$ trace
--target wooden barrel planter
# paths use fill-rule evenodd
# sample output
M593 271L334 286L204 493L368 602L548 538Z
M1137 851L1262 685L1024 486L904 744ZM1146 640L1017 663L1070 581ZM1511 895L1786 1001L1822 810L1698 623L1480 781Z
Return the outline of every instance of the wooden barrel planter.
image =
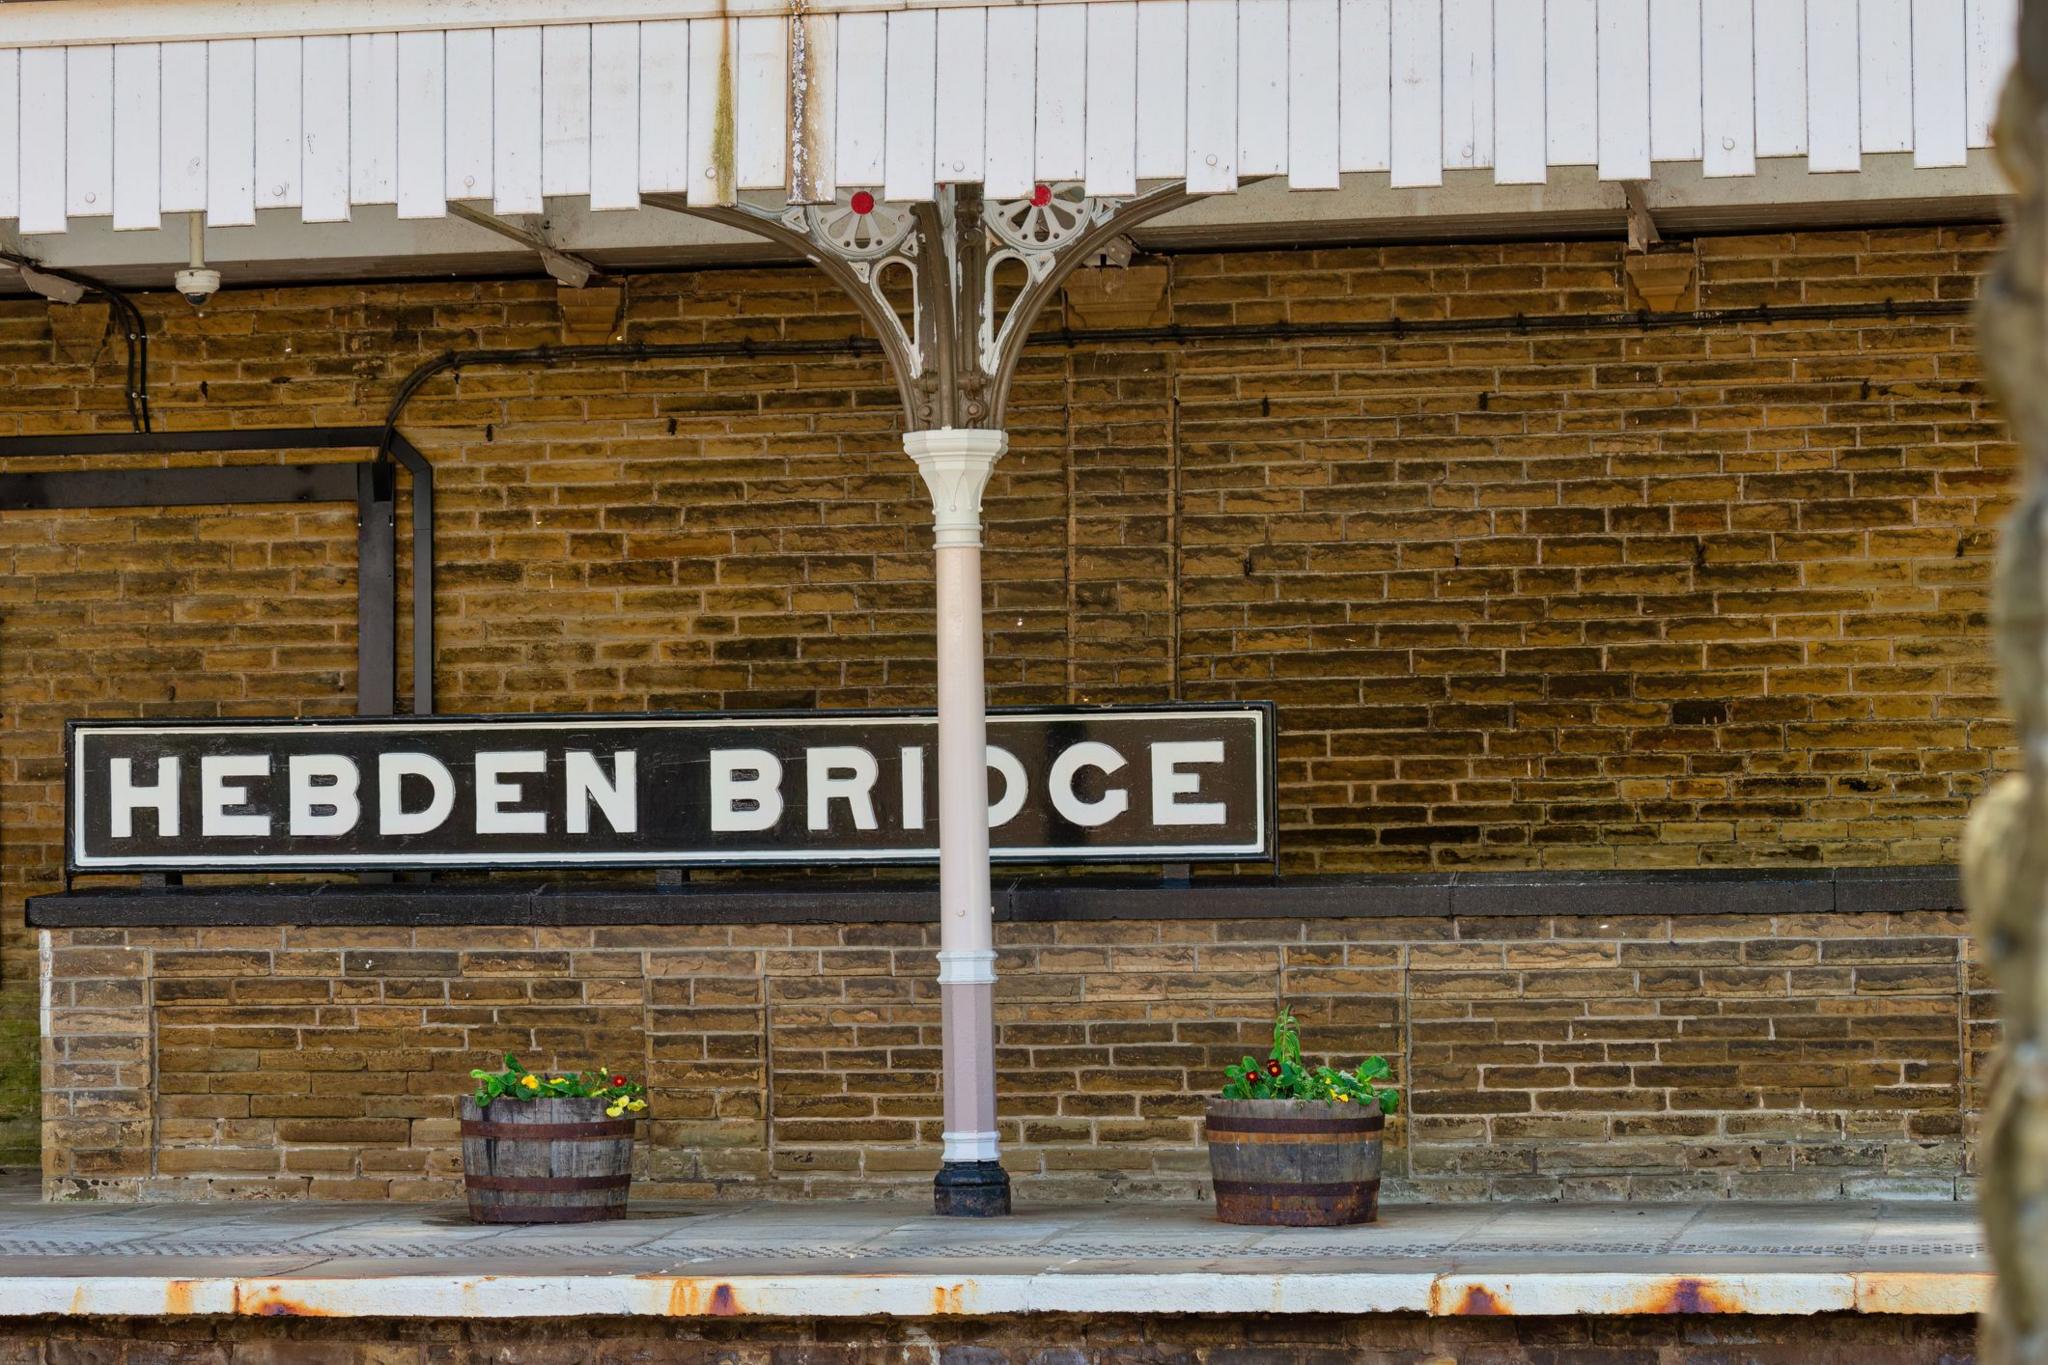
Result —
M1287 1226L1333 1226L1375 1222L1381 1171L1383 1117L1378 1105L1313 1101L1213 1099L1207 1107L1206 1130L1218 1217L1224 1223Z
M525 1101L503 1099L483 1108L469 1095L461 1101L462 1162L471 1220L486 1223L546 1223L596 1221L625 1216L631 1179L634 1121L631 1117L607 1118L605 1100L592 1098L554 1098Z

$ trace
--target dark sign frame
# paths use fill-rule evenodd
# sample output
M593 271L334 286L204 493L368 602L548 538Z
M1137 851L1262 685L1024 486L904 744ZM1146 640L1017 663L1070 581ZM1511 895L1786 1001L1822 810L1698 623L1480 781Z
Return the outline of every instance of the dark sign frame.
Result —
M930 708L879 708L855 710L788 710L564 714L505 713L476 715L68 720L65 727L64 860L66 875L245 874L268 875L308 872L388 873L392 872L647 869L691 867L766 868L797 865L894 866L932 865L933 852L821 850L794 844L781 855L728 856L712 850L628 854L426 854L415 857L338 853L332 857L305 855L223 855L215 859L190 856L83 861L80 830L82 738L86 733L291 729L391 730L417 733L439 729L632 724L658 729L662 722L685 722L689 728L729 726L742 735L746 726L848 725L863 721L931 720ZM1166 718L1208 715L1251 718L1255 726L1258 848L1235 845L1224 851L1164 845L990 850L994 861L1033 864L1253 863L1277 861L1277 709L1271 701L989 708L992 736L1002 721Z

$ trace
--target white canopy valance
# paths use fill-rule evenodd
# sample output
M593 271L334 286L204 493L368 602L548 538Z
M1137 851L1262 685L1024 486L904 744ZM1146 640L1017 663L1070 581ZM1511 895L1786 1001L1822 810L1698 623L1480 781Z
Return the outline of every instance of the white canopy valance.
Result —
M626 209L657 192L708 205L760 190L815 203L857 186L892 200L929 200L940 183L977 181L995 198L1022 197L1040 182L1082 181L1091 196L1131 195L1141 181L1185 179L1195 193L1232 192L1244 179L1279 176L1298 189L1334 188L1344 172L1387 172L1394 187L1438 185L1447 170L1488 169L1498 183L1542 184L1552 166L1592 165L1605 180L1647 180L1653 161L1697 162L1708 177L1753 175L1758 157L1805 157L1813 171L1856 170L1864 154L1910 152L1917 167L1957 166L1985 142L1996 86L2011 58L2015 0L1109 0L856 9L824 5L795 17L766 6L607 6L605 22L479 23L507 13L543 21L580 8L541 0L482 6L434 0L349 0L264 6L129 0L123 5L0 5L0 44L21 11L20 47L0 48L0 215L28 234L63 232L72 218L111 217L114 228L156 229L162 214L203 211L214 228L255 223L257 209L296 209L307 222L345 221L356 206L395 204L401 218L440 218L451 200L478 201L500 214L540 212L547 197L586 197L593 209ZM263 36L119 42L115 33L233 33L237 14ZM359 21L359 31L278 32L282 15Z

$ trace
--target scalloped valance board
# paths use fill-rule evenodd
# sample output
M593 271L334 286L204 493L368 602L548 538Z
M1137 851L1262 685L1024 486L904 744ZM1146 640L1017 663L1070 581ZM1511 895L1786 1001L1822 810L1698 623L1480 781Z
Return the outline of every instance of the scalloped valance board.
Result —
M1916 168L1956 167L1987 142L1990 112L2013 46L2014 0L1185 0L1093 0L985 5L815 6L795 18L774 4L570 6L546 0L505 0L487 27L430 0L361 0L251 8L204 0L8 7L0 13L0 216L28 235L65 232L75 219L110 218L115 229L157 229L164 214L203 212L212 228L254 224L258 209L292 209L308 222L345 222L357 208L394 204L400 218L442 218L453 199L505 214L541 212L549 198L585 198L593 210L629 210L654 193L714 206L753 190L819 204L858 187L893 201L930 200L945 183L978 183L992 200L1025 197L1040 183L1078 182L1094 198L1130 197L1142 184L1185 180L1193 193L1229 193L1253 178L1280 177L1296 189L1332 189L1347 172L1385 172L1394 188L1439 185L1447 171L1487 170L1498 184L1542 184L1555 166L1593 166L1605 181L1647 180L1654 162L1696 163L1708 178L1753 175L1759 158L1804 157L1811 171L1855 171L1866 155L1909 152Z

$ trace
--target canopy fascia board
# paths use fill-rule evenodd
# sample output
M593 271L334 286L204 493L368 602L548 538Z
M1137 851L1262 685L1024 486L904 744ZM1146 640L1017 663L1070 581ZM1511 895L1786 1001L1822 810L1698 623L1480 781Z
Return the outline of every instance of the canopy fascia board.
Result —
M1453 173L1441 187L1395 190L1384 174L1348 175L1339 190L1299 194L1270 179L1234 195L1198 199L1131 231L1140 249L1175 250L1253 248L1314 242L1376 243L1554 236L1620 235L1626 225L1623 193L1587 168L1566 168L1544 186L1497 186L1486 172ZM1695 166L1661 165L1644 196L1666 232L1770 230L1991 219L2008 190L1989 151L1977 151L1963 168L1915 169L1906 154L1869 158L1857 174L1816 175L1795 158L1763 162L1756 177L1724 180L1702 177ZM292 210L263 211L253 227L207 229L205 251L232 287L254 283L520 273L534 269L533 256L460 219L401 220L390 207L368 207L348 222L307 224ZM698 217L653 210L594 211L581 201L550 201L545 221L550 242L612 271L796 260L788 249L754 234ZM122 287L163 288L187 256L183 223L169 217L159 231L114 231L105 219L78 221L71 232L16 240L0 228L0 245L14 245L53 268L80 271ZM0 295L21 291L11 272L0 272ZM767 207L774 196L750 194L744 197Z
M587 4L574 0L317 0L268 3L264 0L106 0L90 5L71 0L17 0L0 13L0 45L23 48L101 44L480 29L522 26L859 13L1080 4L1088 0L807 0L799 6L784 0L608 0ZM1135 0L1138 4L1173 3L1177 0Z

